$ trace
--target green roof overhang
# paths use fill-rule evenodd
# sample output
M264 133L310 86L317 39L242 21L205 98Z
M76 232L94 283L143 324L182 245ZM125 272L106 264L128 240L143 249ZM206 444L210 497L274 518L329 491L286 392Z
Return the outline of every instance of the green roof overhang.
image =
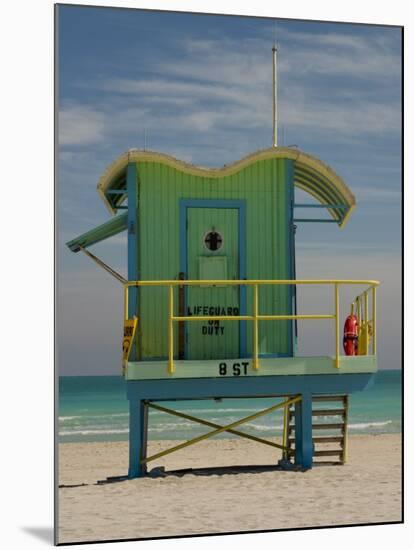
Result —
M115 217L91 230L66 243L72 252L78 252L81 248L85 248L118 234L127 228L127 213Z

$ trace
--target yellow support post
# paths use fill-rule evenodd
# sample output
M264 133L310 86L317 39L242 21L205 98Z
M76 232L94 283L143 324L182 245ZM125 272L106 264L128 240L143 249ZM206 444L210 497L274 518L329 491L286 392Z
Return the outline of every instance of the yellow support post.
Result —
M364 321L363 340L363 344L362 355L369 355L370 336L369 331L369 308L368 295L368 291L363 292L364 300Z
M173 295L174 290L172 285L169 285L169 306L168 329L168 373L171 374L175 371L173 356L174 356L174 337L173 326L174 304L173 302L174 298L174 293Z
M211 427L216 428L222 428L223 426L188 414L161 406L154 403L149 402L147 407L175 416ZM281 445L238 430L230 429L226 429L227 432L237 436L270 446L275 448L280 449L287 453L293 454L295 452L293 450L289 450Z
M253 288L253 348L253 367L256 371L259 369L259 352L258 323L258 286L256 283Z
M124 320L128 319L128 307L129 287L126 285L124 285Z
M335 367L339 369L340 363L340 329L339 306L339 287L338 283L335 283L335 330L336 336L335 341L336 345L335 358Z
M372 351L373 355L376 355L377 351L377 347L376 328L377 325L376 320L376 286L372 286L372 328L373 332L372 337Z

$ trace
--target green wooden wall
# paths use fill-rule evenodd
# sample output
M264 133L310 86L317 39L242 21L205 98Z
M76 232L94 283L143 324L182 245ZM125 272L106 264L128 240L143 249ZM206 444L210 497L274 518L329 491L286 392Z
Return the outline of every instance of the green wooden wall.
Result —
M139 279L146 280L177 279L180 271L180 199L211 199L244 200L246 207L246 278L251 279L293 279L291 263L291 220L293 192L293 161L286 159L270 159L254 162L233 175L222 177L204 177L192 175L156 162L137 162L138 194L137 227ZM167 356L167 290L159 288L139 288L139 327L137 343L140 359L162 358ZM292 354L292 348L289 321L262 321L260 325L260 354ZM263 287L260 293L260 314L288 314L292 312L290 293L287 286ZM247 321L247 352L251 353L252 332L251 323ZM247 313L252 312L252 292L250 288L247 292ZM175 350L178 351L177 325ZM179 298L175 295L176 305Z

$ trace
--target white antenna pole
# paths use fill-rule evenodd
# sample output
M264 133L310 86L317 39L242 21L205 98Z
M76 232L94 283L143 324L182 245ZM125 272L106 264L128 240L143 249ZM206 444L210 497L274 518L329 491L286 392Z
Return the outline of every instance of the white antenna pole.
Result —
M277 147L277 134L278 126L277 103L277 49L274 43L272 50L273 54L273 147Z

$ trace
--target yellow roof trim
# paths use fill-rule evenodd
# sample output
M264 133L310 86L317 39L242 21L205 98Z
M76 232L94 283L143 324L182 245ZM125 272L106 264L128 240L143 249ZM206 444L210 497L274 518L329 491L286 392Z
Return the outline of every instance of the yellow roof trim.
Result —
M317 158L294 148L282 147L277 147L258 151L222 168L205 168L193 165L177 159L169 155L157 152L132 149L120 155L105 171L98 182L97 189L100 196L111 213L115 214L117 210L112 207L105 194L115 179L122 175L129 162L158 162L186 173L197 176L216 178L231 175L256 162L273 158L293 159L296 169L305 169L320 178L319 186L327 185L327 190L338 194L348 208L339 225L343 227L356 203L354 196L342 179L327 165ZM313 188L308 188L304 182L295 181L295 185L309 193L317 200L323 204L325 199ZM338 220L338 210L328 209L334 219Z

